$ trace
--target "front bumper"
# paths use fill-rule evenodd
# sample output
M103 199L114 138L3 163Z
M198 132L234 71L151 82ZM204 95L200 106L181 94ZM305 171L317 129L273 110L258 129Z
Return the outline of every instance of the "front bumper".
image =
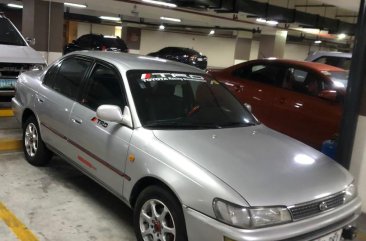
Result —
M224 241L224 236L237 241L272 241L276 240L297 241L307 241L318 238L340 229L352 223L357 219L361 212L361 201L358 196L356 199L342 206L319 215L303 220L281 225L265 228L249 230L236 228L222 223L214 219L192 209L188 207L183 208L185 217L188 237L190 241Z

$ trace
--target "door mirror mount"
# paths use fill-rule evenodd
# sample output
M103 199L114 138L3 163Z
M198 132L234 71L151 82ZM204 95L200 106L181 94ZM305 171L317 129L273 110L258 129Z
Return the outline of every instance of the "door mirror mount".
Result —
M115 105L102 105L97 108L97 110L96 114L99 119L107 121L119 123L123 125L127 126L131 128L133 127L131 114L129 109L128 106L124 106L123 114L120 107Z
M244 103L243 106L247 109L248 109L249 112L252 113L252 106L250 104L246 103Z

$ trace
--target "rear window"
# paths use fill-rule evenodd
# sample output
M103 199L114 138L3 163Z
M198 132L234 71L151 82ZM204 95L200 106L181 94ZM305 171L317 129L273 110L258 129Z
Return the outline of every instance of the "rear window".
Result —
M25 46L26 46L26 44L18 32L8 19L4 18L0 18L0 44L10 45Z
M126 50L127 48L127 47L123 40L119 38L112 38L104 37L103 40L103 44L107 46L109 48L115 48L123 50Z

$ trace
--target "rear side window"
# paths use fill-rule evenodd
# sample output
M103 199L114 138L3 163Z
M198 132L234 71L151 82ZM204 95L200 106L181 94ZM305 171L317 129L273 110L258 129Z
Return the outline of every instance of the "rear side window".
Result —
M118 73L113 69L109 67L99 64L97 64L94 69L90 77L89 81L90 83L87 92L82 101L84 105L94 110L96 110L99 106L104 104L115 105L119 106L122 110L126 103L124 93L121 88L121 81Z
M86 72L90 66L91 62L83 59L75 58L70 58L64 60L61 65L58 74L55 76L54 81L53 89L58 92L70 98L76 100L82 80L84 77Z

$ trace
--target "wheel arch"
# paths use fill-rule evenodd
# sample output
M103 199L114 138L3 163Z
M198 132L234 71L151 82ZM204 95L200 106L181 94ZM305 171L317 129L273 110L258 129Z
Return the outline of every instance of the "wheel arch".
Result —
M150 186L158 186L168 191L175 197L177 202L182 203L180 199L176 193L170 188L168 184L165 183L161 180L155 177L150 176L146 176L137 181L133 187L130 195L129 202L132 208L133 208L136 203L138 197L141 192L146 188Z
M24 124L27 119L31 116L32 116L36 117L35 113L29 108L25 108L27 109L24 109L22 116L21 122L22 126L22 128Z

